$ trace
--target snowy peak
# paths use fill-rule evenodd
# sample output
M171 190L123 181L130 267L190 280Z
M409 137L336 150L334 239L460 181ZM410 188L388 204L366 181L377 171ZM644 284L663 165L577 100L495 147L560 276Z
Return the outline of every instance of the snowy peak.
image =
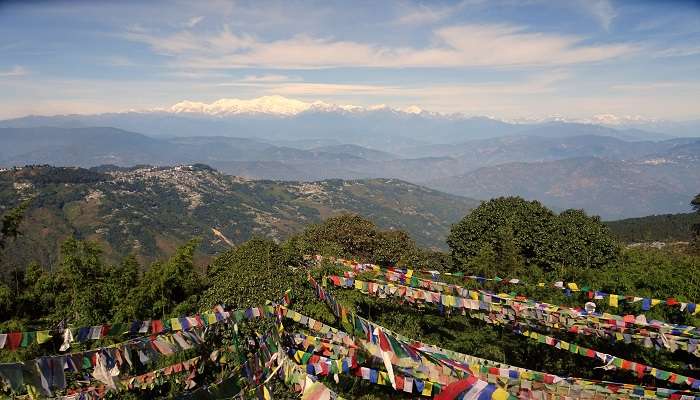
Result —
M305 113L326 113L359 114L382 113L394 114L401 117L416 117L457 120L472 119L485 119L512 124L572 123L598 125L618 129L643 129L647 128L651 129L664 122L656 119L633 115L616 115L608 113L594 115L587 118L570 118L559 115L552 115L545 117L513 118L483 117L461 113L443 113L424 110L416 105L399 108L383 104L379 104L363 106L358 105L330 103L318 100L314 101L307 101L285 97L280 95L270 95L251 99L223 98L209 103L185 100L177 103L168 108L159 108L143 111L147 112L161 112L179 114L192 114L213 117L229 117L251 115L275 117L292 117Z
M292 116L308 110L314 107L321 107L321 104L303 102L299 100L291 99L280 96L265 96L247 100L234 98L232 99L220 99L209 104L201 102L185 101L180 102L172 106L169 111L175 113L198 113L218 116L242 114L274 114L284 116Z
M384 104L374 105L368 107L353 105L332 104L321 101L306 102L298 99L292 99L277 95L249 99L227 98L217 100L211 103L184 101L177 103L166 109L157 109L153 111L164 111L178 114L183 113L203 114L211 116L225 116L245 114L258 114L282 116L294 116L306 112L345 112L349 113L378 111L383 110L409 114L420 114L426 112L415 105L404 109L393 109Z

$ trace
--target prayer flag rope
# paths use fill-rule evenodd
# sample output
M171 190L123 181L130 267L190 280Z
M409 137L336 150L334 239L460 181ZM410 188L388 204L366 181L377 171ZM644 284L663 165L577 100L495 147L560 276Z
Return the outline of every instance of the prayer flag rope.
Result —
M682 350L700 357L700 338L679 336L683 334L696 335L697 327L687 327L683 330L675 328L671 329L655 321L648 322L641 316L626 316L619 319L612 315L588 313L584 310L578 310L525 300L515 299L505 294L495 294L479 291L467 290L463 293L470 297L454 296L399 284L379 282L370 282L336 276L327 277L335 286L358 289L363 292L380 297L401 297L414 304L431 303L443 307L458 309L473 317L474 313L488 313L488 320L483 317L478 318L490 323L500 324L526 323L531 326L535 324L558 330L562 330L577 334L587 335L606 336L616 340L628 342L635 341L648 348L666 349L670 351Z
M626 398L623 393L629 393L631 398L681 398L694 399L696 394L678 390L659 388L647 388L640 386L598 381L599 384L605 384L602 388L593 381L582 380L575 378L567 378L566 380L574 385L573 392L585 391L583 397L589 398L594 393L606 393L604 398ZM499 370L499 375L504 376L507 369L507 375L512 376L537 377L544 380L544 384L548 386L547 382L561 384L563 378L552 376L548 379L546 374L530 371L513 367ZM336 302L332 295L323 289L313 278L309 277L309 280L316 291L319 298L326 301L336 315L349 315L349 312L341 313L342 307ZM359 321L371 326L375 325L354 314L349 317L353 321ZM452 354L455 358L459 358L458 353L440 349L442 352ZM362 328L368 331L373 330L371 328ZM590 390L591 387L596 387L595 391ZM564 395L560 398L572 398ZM426 346L430 348L437 349L433 346ZM472 357L470 356L460 355L464 357ZM489 362L493 364L499 364L494 362ZM427 345L419 344L421 346Z
M640 304L642 311L647 311L658 305L665 305L671 307L677 307L681 310L693 315L700 315L700 309L696 302L679 301L674 296L664 299L652 298L643 296L609 293L605 291L593 289L586 285L582 285L575 282L540 282L536 284L528 284L517 278L502 278L498 277L490 278L472 275L466 275L461 272L454 273L420 269L388 267L384 268L378 265L339 258L316 255L308 258L320 262L324 260L334 262L357 271L368 271L378 273L385 272L391 272L402 275L406 279L418 278L417 274L429 275L435 281L442 276L450 276L462 279L468 279L481 284L491 282L508 285L519 285L542 288L552 288L561 290L568 294L579 293L586 295L589 300L601 300L608 299L608 304L612 307L617 307L623 302L630 304Z
M126 334L135 335L142 335L149 334L154 335L174 331L185 331L192 328L201 327L218 322L222 319L222 314L219 310L186 317L174 318L163 320L156 320L134 321L130 323L106 324L86 327L72 328L66 328L62 330L52 330L0 333L0 349L14 350L27 347L33 343L42 344L49 342L54 336L58 335L64 339L60 351L66 351L73 342L82 343L91 340L98 340L109 337L119 337Z
M557 343L561 346L565 346L567 350L592 358L596 358L606 363L606 367L620 368L634 371L638 374L644 374L655 377L657 379L662 380L681 385L685 384L695 389L700 389L700 380L682 375L665 371L639 363L637 363L590 349L542 335L542 341L539 340L540 334L534 333L534 339L542 343L549 344L556 347ZM356 288L357 280L355 283L345 285L339 284L340 287L352 287ZM523 335L532 338L533 336L530 331ZM394 290L394 294L399 297L402 296L400 292ZM369 291L370 294L376 294L378 291ZM519 330L515 329L514 332L523 334ZM489 322L489 318L484 318L484 322ZM333 283L341 281L330 279Z

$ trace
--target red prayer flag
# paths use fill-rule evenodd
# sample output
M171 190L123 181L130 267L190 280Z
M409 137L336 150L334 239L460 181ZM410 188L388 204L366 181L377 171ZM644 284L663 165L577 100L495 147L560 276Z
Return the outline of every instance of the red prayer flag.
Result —
M17 349L20 345L22 340L23 335L22 332L10 332L12 333L8 333L7 339L7 343L6 345L8 349L13 350Z
M151 324L152 324L152 332L153 334L157 334L163 331L163 325L161 320L153 320Z
M434 397L435 400L454 400L461 394L468 390L477 382L477 378L473 376L469 376L469 377L450 384Z

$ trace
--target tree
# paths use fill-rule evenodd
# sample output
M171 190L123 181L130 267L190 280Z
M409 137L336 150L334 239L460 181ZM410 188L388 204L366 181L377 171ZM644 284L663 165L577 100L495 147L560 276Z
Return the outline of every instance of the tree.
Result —
M309 226L300 234L289 239L288 243L294 245L299 253L309 255L318 254L350 258L386 265L409 265L417 263L421 260L420 251L415 243L406 232L399 230L381 230L371 221L359 215L347 214L329 218L322 223Z
M199 243L199 239L192 239L186 244L180 247L171 258L164 262L154 262L136 287L131 289L123 307L118 312L119 319L124 320L134 317L144 319L159 317L163 318L170 315L179 315L195 311L199 300L199 296L205 287L203 279L194 266L194 253ZM133 270L133 262L129 261L130 266Z
M518 258L512 253L517 253L526 266L535 265L549 272L562 265L577 267L599 267L616 259L620 249L606 228L597 217L590 217L581 211L569 210L557 215L536 201L529 201L516 197L502 197L483 203L453 227L448 238L448 244L457 265L466 266L472 265L470 260L478 255L488 245L496 254L496 259L499 264L494 274L507 274L511 268L518 268Z
M111 305L111 310L110 315L118 315L123 307L123 303L128 297L131 290L139 285L140 276L139 275L140 266L134 255L129 255L122 261L121 265L112 265L106 268L105 273L105 280L104 284L106 293L109 297L109 302ZM130 316L123 316L127 318Z
M415 265L419 260L419 250L415 242L405 231L398 230L377 231L377 242L374 250L373 261L378 264L385 265Z
M253 238L235 249L231 249L217 257L213 262L209 270L210 287L203 295L202 306L207 309L219 304L234 308L243 308L262 305L267 300L277 300L283 296L286 290L304 287L304 283L296 281L293 277L292 270L287 267L285 256L280 246L268 239Z
M498 227L495 254L495 260L499 271L507 277L517 276L523 272L524 266L523 260L515 244L515 240L513 236L512 228L509 226Z
M560 265L575 267L599 267L615 261L619 255L620 249L609 228L601 222L599 217L586 215L583 211L570 209L559 214L557 218L557 230L552 237L551 257ZM558 277L562 279L574 279L578 268L569 268L566 275Z
M693 237L690 248L692 253L700 254L700 223L697 223L692 226L691 230L692 230ZM700 215L700 193L693 198L691 205L695 212Z
M301 250L307 254L324 254L351 258L356 257L367 259L372 257L378 241L376 224L358 215L346 214L326 219L323 223L311 225L304 230L300 236Z
M463 267L463 271L475 275L484 277L494 275L494 271L497 271L498 266L495 252L490 244L487 243L482 246L474 257L470 257L467 264Z
M55 299L54 320L68 319L72 323L84 325L104 322L110 317L109 312L111 308L108 297L104 290L104 265L101 259L102 251L97 243L70 238L61 245L61 262L59 268L54 277Z
M32 263L23 271L19 273L22 275L21 283L18 283L16 295L17 305L15 312L15 316L31 319L39 319L51 314L55 308L56 299L59 292L56 286L62 287L61 285L57 285L57 281L53 275L37 263ZM64 316L60 316L55 319L62 319Z
M20 234L19 227L31 202L31 198L22 202L16 207L12 209L2 216L0 228L0 251L4 249L10 239L15 238Z

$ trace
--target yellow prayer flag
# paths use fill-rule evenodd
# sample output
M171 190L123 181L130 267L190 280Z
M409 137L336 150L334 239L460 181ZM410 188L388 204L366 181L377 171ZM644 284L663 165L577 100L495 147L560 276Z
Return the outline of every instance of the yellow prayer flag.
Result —
M609 294L609 306L617 308L618 306L618 295L611 294L610 296Z
M661 303L663 301L659 299L651 299L651 306L655 306Z
M38 331L36 337L37 342L38 344L42 344L48 342L51 338L52 337L50 333L50 331L46 330L44 331Z
M505 390L499 387L492 393L491 399L494 400L507 400L509 397L509 393Z
M432 382L426 381L422 393L423 396L431 396L432 394Z
M570 282L571 283L567 283L567 287L572 291L576 291L574 292L580 291L576 283Z
M182 327L178 318L173 318L169 321L171 321L171 326L172 330L182 330Z

